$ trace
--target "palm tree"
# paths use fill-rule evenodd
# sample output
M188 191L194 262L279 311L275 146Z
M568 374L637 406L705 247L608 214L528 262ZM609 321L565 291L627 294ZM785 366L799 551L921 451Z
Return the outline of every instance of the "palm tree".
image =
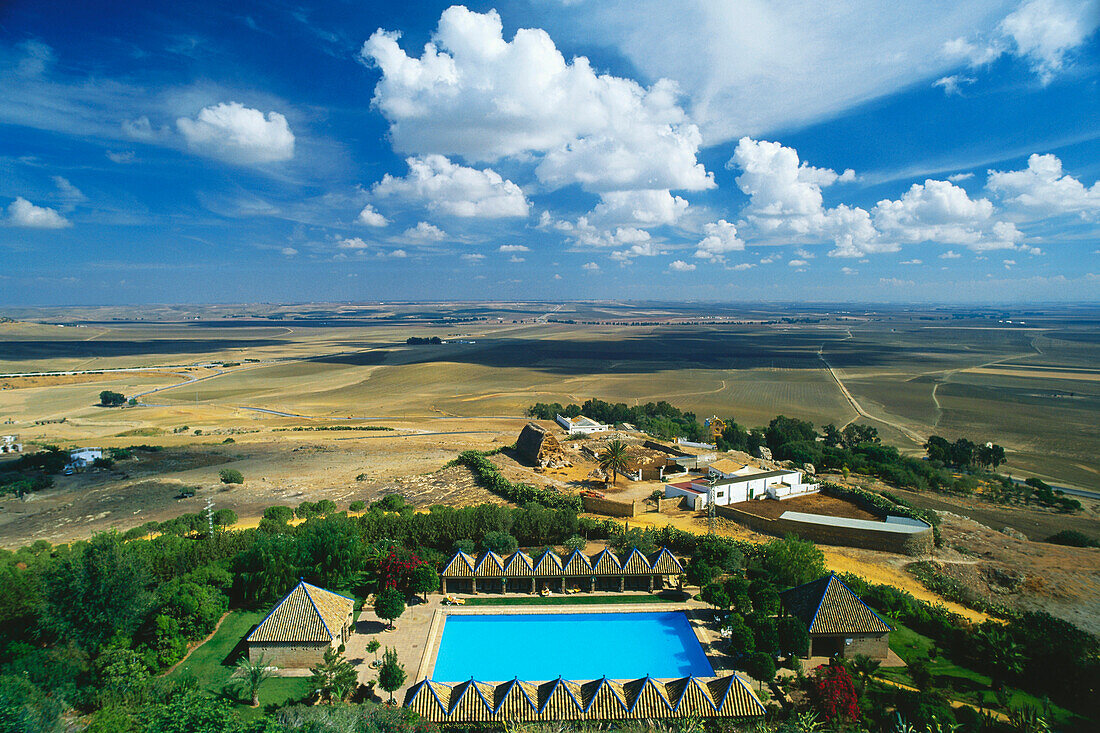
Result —
M855 656L851 663L852 670L856 673L864 686L866 685L868 680L877 672L882 662L865 655L860 654Z
M629 457L627 453L626 446L622 441L616 439L609 442L606 447L599 455L599 467L606 472L610 471L613 477L612 484L616 484L618 474L626 472L629 467Z
M253 707L259 706L259 690L262 684L272 676L272 671L267 665L262 655L253 663L248 656L244 656L237 662L235 676L240 678L238 683L249 696Z

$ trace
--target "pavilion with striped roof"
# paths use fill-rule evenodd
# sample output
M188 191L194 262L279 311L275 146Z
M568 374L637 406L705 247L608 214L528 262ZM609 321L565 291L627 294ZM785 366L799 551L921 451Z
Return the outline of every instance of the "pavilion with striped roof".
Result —
M590 557L577 550L563 557L549 549L535 558L520 550L504 558L489 550L476 557L460 551L453 556L441 573L442 593L523 592L534 593L544 589L561 593L570 587L584 592L638 590L657 591L668 588L682 589L684 569L680 561L665 547L649 556L635 548L622 560L608 548Z
M784 612L799 619L806 627L811 640L809 656L830 657L834 656L849 657L863 655L876 659L885 660L888 654L890 625L866 604L842 581L834 573L809 583L781 592L780 599Z
M407 691L404 705L431 722L471 724L517 722L649 720L676 718L761 718L765 713L765 707L747 683L735 674L711 678L688 677L669 680L646 678L624 681L602 679L587 681L554 680L542 682L513 680L499 683L471 680L453 685L427 680L419 682Z
M262 658L269 666L298 668L313 666L322 660L325 650L329 648L337 648L346 643L352 631L354 604L353 599L307 583L303 580L287 594L246 638L250 661L255 663Z

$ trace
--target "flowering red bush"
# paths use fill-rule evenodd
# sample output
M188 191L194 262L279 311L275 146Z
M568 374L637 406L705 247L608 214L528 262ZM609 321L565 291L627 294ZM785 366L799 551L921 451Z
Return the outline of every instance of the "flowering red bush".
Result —
M375 573L378 580L379 590L394 588L404 593L408 592L412 571L424 563L414 552L404 552L399 556L396 548L391 547L389 554L377 562Z
M818 709L827 721L843 720L856 721L861 717L857 694L850 675L845 667L839 664L817 666L811 681L813 696Z

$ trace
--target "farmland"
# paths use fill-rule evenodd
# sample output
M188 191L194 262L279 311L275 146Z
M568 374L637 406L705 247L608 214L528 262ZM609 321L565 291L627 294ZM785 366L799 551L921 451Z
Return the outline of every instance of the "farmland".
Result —
M173 429L184 419L214 428L281 426L280 418L256 409L320 418L363 418L412 421L406 427L421 430L430 418L456 417L450 429L498 429L475 424L486 417L519 417L532 402L580 402L590 397L633 404L665 399L702 417L718 413L752 427L780 414L842 425L853 420L875 425L886 440L914 454L928 434L996 441L1009 449L1009 470L1083 488L1096 487L1100 429L1093 418L1100 410L1100 344L1094 311L1061 309L1018 315L1009 311L895 310L843 311L631 304L515 304L157 307L134 312L119 308L18 311L15 323L0 324L0 373L150 368L156 369L55 377L0 379L0 416L31 441L96 440L139 428ZM110 412L92 406L103 388L141 397L142 408ZM408 336L440 336L445 344L406 345ZM35 428L35 420L67 418L63 427Z

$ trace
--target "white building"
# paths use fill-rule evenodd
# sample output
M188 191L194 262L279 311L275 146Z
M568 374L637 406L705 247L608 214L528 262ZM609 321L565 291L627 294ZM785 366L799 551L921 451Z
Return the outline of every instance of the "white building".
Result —
M14 435L5 435L0 437L0 454L18 453L22 452L22 444L18 442L18 436Z
M764 498L779 500L815 493L819 490L819 484L803 482L803 472L790 469L764 471L748 466L735 470L726 476L721 469L729 466L720 466L716 470L713 464L708 470L713 472L710 479L699 479L673 484L666 484L665 497L685 496L694 509L704 509L712 493L716 505L726 505Z
M88 447L90 448L82 448L70 451L69 455L70 459L69 467L80 470L89 466L96 460L103 457L103 448Z
M611 425L598 423L591 419L583 416L579 416L571 419L558 414L555 417L556 422L566 430L570 435L585 434L589 434L608 431L613 427Z

